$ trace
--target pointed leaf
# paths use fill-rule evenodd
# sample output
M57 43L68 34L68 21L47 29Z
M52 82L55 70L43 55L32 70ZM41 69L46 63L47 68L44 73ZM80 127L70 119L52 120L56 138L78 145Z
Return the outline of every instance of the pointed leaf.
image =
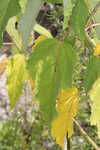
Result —
M29 0L27 3L27 7L25 13L20 15L19 19L19 23L18 28L21 35L24 47L24 49L26 49L28 45L29 39L29 37L33 28L34 24L35 26L37 14L39 10L41 4L41 0Z
M72 13L72 6L73 8L71 0L63 0L64 6L64 28L65 30L68 26L68 22Z
M75 7L73 8L71 21L72 25L72 28L76 34L80 37L80 39L84 41L85 39L85 25L87 20L88 14L88 8L84 0L77 0L76 3Z

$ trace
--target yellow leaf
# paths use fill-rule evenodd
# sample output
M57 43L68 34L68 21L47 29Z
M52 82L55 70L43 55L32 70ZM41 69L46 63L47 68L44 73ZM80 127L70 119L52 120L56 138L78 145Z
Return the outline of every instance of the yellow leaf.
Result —
M47 39L47 37L43 35L39 36L35 41L35 43L32 48L33 49L43 40Z
M4 71L5 71L9 58L5 57L7 58L2 59L2 61L0 61L0 74L1 76Z
M57 106L58 115L52 122L52 134L53 138L57 139L56 140L56 143L60 145L61 146L63 145L64 141L64 139L67 133L68 133L68 137L70 138L72 136L73 132L73 123L72 118L76 116L77 112L78 102L78 92L77 88L73 87L71 89L69 88L64 91L59 91L59 93L56 108Z
M32 78L28 79L30 80L31 87L34 88L34 82Z
M90 122L91 120L91 125L96 125L98 129L98 135L100 139L100 79L99 77L93 85L92 88L89 92L89 94L91 102L91 115Z
M93 55L96 56L100 55L100 44L99 42L96 46L96 49L95 47Z
M22 92L23 86L25 81L29 80L29 76L28 72L26 68L26 57L22 54L18 54L14 55L11 59L9 59L7 66L7 81L6 85L8 90L8 93L10 101L10 109L13 109L15 105L16 105L19 98Z

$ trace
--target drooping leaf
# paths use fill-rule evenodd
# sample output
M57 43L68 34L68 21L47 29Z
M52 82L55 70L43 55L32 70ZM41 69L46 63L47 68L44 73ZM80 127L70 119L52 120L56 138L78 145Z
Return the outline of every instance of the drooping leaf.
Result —
M7 58L2 59L0 62L0 74L1 76L4 71L5 71L9 58L5 57Z
M2 42L2 34L5 29L6 26L9 19L10 18L17 15L20 11L20 9L19 0L0 0L0 45Z
M72 136L73 132L73 123L72 118L76 116L77 112L78 102L78 92L77 88L73 87L71 89L69 88L64 91L59 91L58 99L57 101L56 108L57 106L58 115L57 117L53 119L52 124L52 135L55 140L56 138L56 143L60 145L61 147L64 143L64 137L65 139L67 132L68 134L69 139Z
M28 73L26 69L26 59L24 55L20 54L15 54L17 55L13 56L14 57L10 59L7 66L7 85L8 93L10 100L10 108L13 109L13 108L16 104L18 99L21 94L24 82L27 80L28 80L29 76L28 78Z
M84 0L77 0L76 3L75 7L73 8L71 21L72 25L72 28L77 35L78 35L83 42L85 39L85 27L88 15L88 8Z
M96 48L95 47L93 55L95 56L99 56L100 54L100 43L97 43Z
M88 63L84 78L85 86L86 91L90 90L90 89L92 85L96 80L100 74L100 68L99 70L100 66L100 58L96 58L94 55L92 58L90 58Z
M51 38L53 39L49 39L41 41L34 49L34 50L33 54L32 52L28 61L28 65L27 66L30 73L30 75L35 83L35 89L34 91L37 98L40 102L40 110L43 112L45 120L49 122L50 121L53 119L56 114L56 106L55 108L56 100L59 88L63 88L64 89L67 87L72 87L72 78L73 66L73 62L75 62L76 56L70 44L66 43L61 43L55 39Z
M17 16L11 18L11 20L10 18L6 27L6 29L8 33L17 47L18 49L22 50L22 40L20 35L18 31L15 27L15 24L17 20L16 21L16 17Z
M100 139L100 78L98 78L93 85L89 93L90 98L91 102L90 100L91 110L91 115L90 122L91 120L91 125L96 125L98 129L98 135Z
M36 21L36 17L39 10L41 4L41 0L29 0L27 3L27 7L25 13L21 14L19 18L19 23L18 28L22 38L24 49L26 49L28 45L29 39L29 37L33 28L34 24L35 26Z

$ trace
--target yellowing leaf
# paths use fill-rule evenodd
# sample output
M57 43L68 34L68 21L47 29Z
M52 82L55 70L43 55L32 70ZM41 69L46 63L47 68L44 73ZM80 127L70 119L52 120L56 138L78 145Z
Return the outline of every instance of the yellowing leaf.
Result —
M10 100L10 107L11 109L15 106L18 99L21 94L24 82L29 79L29 77L28 73L26 69L26 59L24 55L20 54L16 54L15 56L8 61L7 70L7 85L8 93Z
M47 37L43 35L39 36L35 41L35 43L32 48L33 49L43 40L47 39Z
M57 106L58 115L52 122L52 136L56 139L56 143L60 145L61 146L63 145L64 141L64 139L67 133L68 133L68 137L70 138L72 136L73 132L73 123L72 118L76 116L77 112L78 102L78 92L77 88L73 87L71 89L69 88L64 91L60 91L59 93L56 108Z
M31 87L34 88L34 82L32 78L28 79L30 80Z
M96 46L96 49L95 47L93 55L96 56L100 55L100 44L99 42Z
M90 122L91 120L91 125L96 125L98 129L98 135L100 139L100 79L99 77L93 85L92 88L89 93L90 98L91 102L91 115Z
M4 71L5 71L9 58L5 57L7 58L2 59L2 61L0 61L0 74L1 76Z

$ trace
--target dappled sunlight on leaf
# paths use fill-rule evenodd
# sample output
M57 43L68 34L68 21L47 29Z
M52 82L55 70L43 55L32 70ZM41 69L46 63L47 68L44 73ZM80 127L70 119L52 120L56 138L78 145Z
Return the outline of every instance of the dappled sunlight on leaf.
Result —
M68 133L68 135L69 139L72 135L73 133L73 123L72 118L76 116L77 112L78 102L78 92L77 88L73 87L71 88L69 88L64 91L59 91L58 99L57 102L56 107L58 112L58 116L52 121L52 136L56 139L57 145L58 143L61 147L63 145L64 141L64 139L67 133Z

